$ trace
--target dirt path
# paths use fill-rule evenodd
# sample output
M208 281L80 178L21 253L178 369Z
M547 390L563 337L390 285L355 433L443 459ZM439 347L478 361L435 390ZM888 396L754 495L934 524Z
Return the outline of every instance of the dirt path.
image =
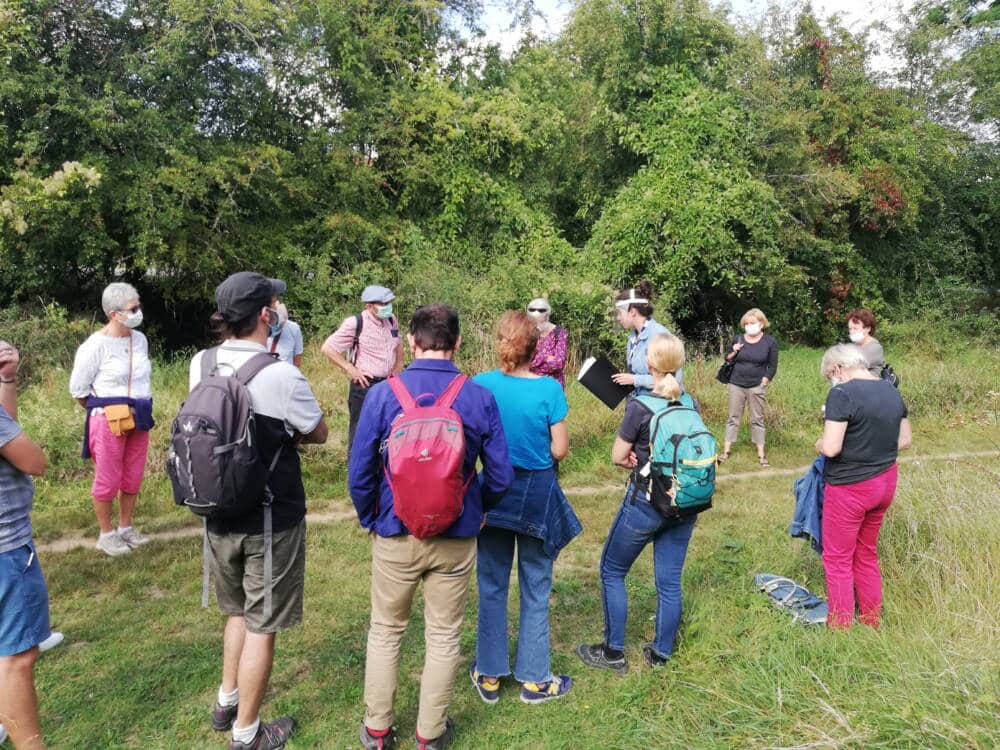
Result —
M797 468L781 469L770 468L731 474L720 474L717 478L718 483L748 479L765 479L774 477L802 475L810 466L802 466ZM83 547L92 547L95 542L94 537L71 536L36 545L39 552L52 553L64 552ZM1000 450L962 453L932 454L908 456L898 461L904 464L911 464L923 461L934 461L955 460L967 458L1000 457ZM357 517L352 509L346 508L342 510L329 510L319 513L307 514L307 524L320 524L350 521ZM201 526L190 526L178 529L149 533L150 539L154 541L167 541L200 536L202 532ZM616 492L622 489L622 483L600 485L592 487L564 487L565 494L572 496L589 496Z

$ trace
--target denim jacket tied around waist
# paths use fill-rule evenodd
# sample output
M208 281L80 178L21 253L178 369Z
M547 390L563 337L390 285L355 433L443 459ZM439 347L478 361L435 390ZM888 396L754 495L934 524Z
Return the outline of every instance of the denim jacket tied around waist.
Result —
M540 539L546 555L555 561L561 549L582 531L582 525L560 487L554 469L532 470L516 468L514 481L497 505L488 512L485 522L488 526L505 529Z

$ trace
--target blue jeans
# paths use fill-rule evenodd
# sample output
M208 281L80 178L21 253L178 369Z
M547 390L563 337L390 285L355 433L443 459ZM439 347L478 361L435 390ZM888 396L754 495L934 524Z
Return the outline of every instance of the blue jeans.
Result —
M600 567L605 623L604 642L609 649L624 650L628 600L625 583L625 578L633 563L648 544L653 543L654 576L658 599L655 623L655 637L652 645L654 653L666 659L671 655L682 609L681 575L688 545L694 529L696 517L668 521L645 500L645 493L636 490L630 485L623 502L612 524L603 550Z
M36 646L51 635L49 621L48 594L40 563L31 542L20 547L0 554L0 657L12 656L28 650Z
M520 615L518 641L514 677L521 682L543 682L551 680L548 608L552 584L552 560L544 553L542 540L505 529L486 526L478 537L477 575L479 594L476 669L485 676L498 677L510 674L507 623L507 601L515 544L517 548L520 597Z

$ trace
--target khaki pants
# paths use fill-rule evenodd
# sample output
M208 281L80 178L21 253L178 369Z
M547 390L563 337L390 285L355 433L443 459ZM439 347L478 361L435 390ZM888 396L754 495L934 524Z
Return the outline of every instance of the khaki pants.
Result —
M750 438L753 443L763 445L765 441L764 413L767 399L766 394L766 386L760 385L750 388L745 388L732 384L728 384L728 419L725 436L725 442L732 443L736 441L744 409L748 404L750 416Z
M373 730L389 729L394 719L393 703L397 689L401 642L408 623L413 598L419 583L423 582L426 652L421 685L417 732L423 738L432 739L444 734L448 707L452 698L455 674L460 658L460 632L468 596L469 583L476 556L476 539L435 537L423 540L406 535L393 537L373 536L371 594L371 623L368 636L365 681L365 724Z

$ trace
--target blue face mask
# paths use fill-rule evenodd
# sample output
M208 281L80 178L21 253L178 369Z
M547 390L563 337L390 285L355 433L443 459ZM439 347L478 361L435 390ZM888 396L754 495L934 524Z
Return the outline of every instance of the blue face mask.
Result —
M393 307L392 303L388 303L377 308L376 312L377 318L385 320L391 318L393 314Z
M269 307L269 311L273 317L273 321L269 323L269 336L274 337L278 335L282 329L283 325L283 321L278 311Z

